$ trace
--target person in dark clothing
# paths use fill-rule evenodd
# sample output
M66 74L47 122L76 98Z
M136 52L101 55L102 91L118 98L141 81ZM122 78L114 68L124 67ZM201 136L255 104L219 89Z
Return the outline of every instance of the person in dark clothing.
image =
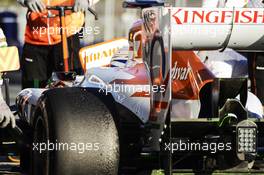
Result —
M28 8L26 29L25 36L25 46L24 44L21 63L22 77L22 88L44 88L47 84L48 80L51 76L53 72L60 72L64 70L64 63L62 49L60 19L58 16L58 11L50 10L46 10L46 6L74 6L74 12L66 11L65 22L66 26L65 28L68 40L69 61L68 62L70 71L74 71L78 74L82 74L82 69L78 54L80 47L79 35L78 34L81 30L84 24L84 11L88 9L89 5L89 0L16 0L22 5ZM49 16L56 16L50 18Z

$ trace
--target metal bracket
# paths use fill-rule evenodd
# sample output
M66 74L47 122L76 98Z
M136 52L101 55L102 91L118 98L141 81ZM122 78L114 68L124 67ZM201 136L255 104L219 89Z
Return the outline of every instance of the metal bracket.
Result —
M10 93L9 86L9 78L3 78L3 82L5 93L5 100L7 105L10 106L10 96L9 91Z

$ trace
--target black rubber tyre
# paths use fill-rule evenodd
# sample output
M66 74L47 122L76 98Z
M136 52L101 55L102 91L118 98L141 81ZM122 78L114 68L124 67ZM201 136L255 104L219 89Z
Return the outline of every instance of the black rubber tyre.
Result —
M54 148L58 147L56 152L51 145L49 150L47 150L41 153L35 148L32 154L32 174L35 175L118 175L119 157L119 143L118 134L114 120L110 112L97 96L89 92L85 89L79 88L66 88L64 89L56 89L50 90L45 94L38 107L33 124L34 130L34 138L33 142L36 146L37 143L54 143ZM71 145L72 147L64 145L59 147L59 143ZM75 150L73 145L77 145L77 151L73 151ZM85 151L83 151L83 144L85 144Z

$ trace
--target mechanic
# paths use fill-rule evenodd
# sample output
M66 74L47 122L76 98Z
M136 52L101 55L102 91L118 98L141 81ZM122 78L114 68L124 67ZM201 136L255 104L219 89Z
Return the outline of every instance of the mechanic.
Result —
M251 91L256 94L261 101L264 109L264 89L263 91L264 83L264 52L260 52L256 53L252 53L248 54L248 59L249 75L251 82ZM264 6L264 4L262 0L253 0L249 1L246 7L251 8L263 8Z
M256 93L256 94L261 101L264 109L264 89L263 91L264 83L264 53L262 52L258 53L250 54L252 55L248 58L249 60L249 71L252 87L253 88L251 88L254 93Z
M12 128L14 128L16 125L15 117L6 103L3 98L1 89L3 82L2 78L2 74L0 72L0 128L4 128L8 126L11 123ZM7 44L5 36L1 28L0 29L0 49L1 51L1 47L7 47Z
M61 38L60 32L61 30L59 17L54 15L58 15L58 11L46 10L46 6L74 6L74 12L66 11L66 29L61 29L66 31L68 39L69 61L69 67L70 71L74 71L78 74L82 74L82 70L78 55L80 47L79 33L84 25L84 12L89 8L89 0L17 0L21 5L28 8L27 17L27 22L25 36L25 43L23 49L21 64L22 74L22 88L43 88L47 85L48 81L52 74L52 72L59 72L64 71Z
M251 90L260 100L264 109L264 89L263 91L264 83L264 54L263 52L253 53L248 53L242 52L243 56L239 56L238 53L233 52L235 51L228 50L228 51L224 53L226 54L228 59L228 57L232 57L233 58L228 60L229 64L233 64L229 66L236 67L234 66L239 67L234 70L231 71L236 71L236 73L235 78L239 75L243 75L246 73L245 68L248 70L248 74L251 81ZM203 7L227 7L229 8L234 7L243 8L241 7L252 8L262 8L264 7L263 0L204 0L203 3ZM220 73L225 74L229 72L225 70ZM246 61L248 66L249 67L244 67ZM222 59L221 57L221 62L224 62L223 57ZM213 66L217 66L217 64L212 64ZM244 57L248 58L246 59L242 58ZM218 61L220 62L220 59ZM220 64L218 65L221 66Z
M251 81L251 90L254 94L258 95L257 96L260 100L264 109L264 89L263 91L264 83L264 54L263 52L260 52L256 53L244 53L246 57L247 55L248 61L248 71L249 77ZM243 7L252 8L262 8L264 7L263 0L241 0L242 5L244 3ZM228 7L237 5L238 1L236 0L228 0L226 6L228 6Z

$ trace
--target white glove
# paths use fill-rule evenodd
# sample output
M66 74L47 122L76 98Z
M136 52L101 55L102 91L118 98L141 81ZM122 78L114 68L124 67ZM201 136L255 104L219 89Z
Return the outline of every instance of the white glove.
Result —
M83 12L87 10L89 6L89 0L75 0L74 9L75 12L81 12L79 11Z
M10 110L5 101L3 100L1 92L0 93L0 128L4 128L7 127L8 124L12 124L11 125L13 129L16 125L15 117L11 111Z
M38 13L42 12L46 9L45 4L41 1L43 0L24 0L23 4L27 7L28 7L29 10L33 12L38 12Z

